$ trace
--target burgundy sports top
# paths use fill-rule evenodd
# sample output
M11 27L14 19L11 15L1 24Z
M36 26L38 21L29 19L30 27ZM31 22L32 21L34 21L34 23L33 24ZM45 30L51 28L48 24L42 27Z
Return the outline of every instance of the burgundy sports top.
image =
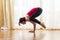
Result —
M34 12L38 10L38 8L34 8L30 10L27 14L29 16L31 16Z

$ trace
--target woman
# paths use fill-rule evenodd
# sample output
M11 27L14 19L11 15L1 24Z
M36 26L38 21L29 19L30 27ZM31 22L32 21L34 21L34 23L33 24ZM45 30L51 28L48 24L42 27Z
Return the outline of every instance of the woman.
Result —
M42 10L40 7L37 7L32 9L27 13L26 17L23 17L19 19L19 26L21 22L21 24L26 24L27 21L32 23L34 27L34 30L32 31L29 32L35 32L36 27L36 23L37 23L43 27L44 28L46 28L44 24L43 24L38 20L34 18L38 17L40 14L41 16Z

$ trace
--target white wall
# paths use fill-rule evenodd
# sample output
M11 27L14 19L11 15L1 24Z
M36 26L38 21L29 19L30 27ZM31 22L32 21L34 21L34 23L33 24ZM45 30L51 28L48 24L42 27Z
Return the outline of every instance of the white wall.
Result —
M60 0L55 0L55 28L60 28Z
M54 1L52 0L44 0L46 1L42 0L42 2L43 14L45 22L47 28L53 28L54 26L54 14L55 16L54 11Z
M45 21L47 28L60 28L60 17L59 19L60 15L60 4L59 6L60 2L59 0L44 0L46 1L42 0L43 4L42 2L42 8L44 9L44 13L43 11Z
M38 6L43 8L43 12L42 17L44 18L42 18L45 23L46 27L49 28L60 28L60 4L59 6L60 2L59 0L15 0L15 1L14 5L15 3L14 8L14 24L15 26L13 27L17 27L18 26L18 22L19 18L25 16L26 14L31 8L36 7ZM32 24L29 23L29 24L24 25L28 28L31 26L32 28ZM39 20L41 19L39 18L38 18ZM38 24L37 28L39 26ZM28 26L26 26L26 25L27 25ZM20 27L20 26L19 25L19 27Z

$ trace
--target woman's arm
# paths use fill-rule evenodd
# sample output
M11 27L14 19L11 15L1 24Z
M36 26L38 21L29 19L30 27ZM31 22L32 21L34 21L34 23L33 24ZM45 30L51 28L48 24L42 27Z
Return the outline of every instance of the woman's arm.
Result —
M32 21L29 21L33 24L34 28L34 33L36 29L36 23Z
M31 17L27 15L25 18L28 22L30 19L29 18Z

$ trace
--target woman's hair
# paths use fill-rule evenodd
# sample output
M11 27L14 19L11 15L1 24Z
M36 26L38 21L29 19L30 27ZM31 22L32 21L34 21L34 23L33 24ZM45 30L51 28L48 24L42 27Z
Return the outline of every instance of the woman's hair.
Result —
M23 17L19 19L19 23L18 23L20 26L20 23L23 23L21 22L26 21L25 17Z

